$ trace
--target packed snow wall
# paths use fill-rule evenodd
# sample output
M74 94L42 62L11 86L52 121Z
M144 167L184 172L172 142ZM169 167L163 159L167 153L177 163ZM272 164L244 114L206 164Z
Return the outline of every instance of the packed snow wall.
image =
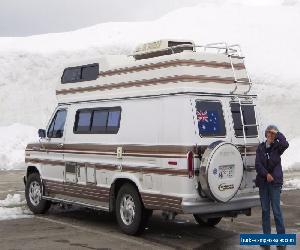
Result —
M176 10L155 21L149 22L125 23L107 23L71 32L14 38L0 38L0 127L0 133L12 132L11 137L20 139L24 134L23 143L33 131L26 125L36 128L45 126L50 115L56 105L55 90L56 83L60 80L63 69L71 63L76 62L80 65L83 60L102 56L106 54L130 54L135 46L140 43L164 38L181 39L192 39L198 44L202 44L225 41L231 44L240 44L246 57L246 64L255 84L254 89L259 95L259 102L264 123L263 128L267 123L277 124L286 135L291 143L291 147L287 153L289 157L286 166L291 167L300 164L298 149L300 133L298 126L300 122L300 71L297 66L300 55L300 34L298 30L300 25L300 5L294 1L292 5L285 1L270 1L263 5L260 1L252 1L250 6L245 0L242 4L238 1L208 1L197 6ZM15 152L14 149L8 150L4 140L0 140L0 158L5 159L3 165L10 164L13 168L15 164L8 156L9 152ZM15 136L12 129L12 123L20 123L16 126L20 132L20 136ZM16 142L11 145L21 145Z

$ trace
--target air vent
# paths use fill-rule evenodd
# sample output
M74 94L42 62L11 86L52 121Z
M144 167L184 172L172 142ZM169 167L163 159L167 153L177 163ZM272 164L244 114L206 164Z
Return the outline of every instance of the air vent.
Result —
M186 41L166 40L161 40L153 42L152 42L139 45L136 50L134 55L133 55L136 60L146 59L151 58L157 57L165 55L170 55L176 53L180 53L184 51L194 51L194 42L190 41Z

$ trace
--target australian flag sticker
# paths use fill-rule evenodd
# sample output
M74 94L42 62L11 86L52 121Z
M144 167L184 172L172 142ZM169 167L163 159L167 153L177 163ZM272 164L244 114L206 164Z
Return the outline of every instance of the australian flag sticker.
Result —
M200 134L215 134L219 132L220 128L218 116L218 112L213 110L206 110L202 111L200 110L196 112L198 122L198 126Z

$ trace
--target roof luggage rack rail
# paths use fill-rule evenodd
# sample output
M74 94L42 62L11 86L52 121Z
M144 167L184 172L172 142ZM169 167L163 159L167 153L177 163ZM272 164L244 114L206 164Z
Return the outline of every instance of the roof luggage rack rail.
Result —
M195 46L195 48L202 48L205 52L209 49L215 49L217 53L221 53L225 54L229 57L232 71L233 72L235 87L231 92L233 95L238 89L239 82L241 84L249 84L249 88L243 93L246 94L250 92L252 86L252 82L246 67L245 68L246 73L248 81L242 81L237 78L235 69L234 64L232 59L234 58L238 58L243 60L242 62L244 65L244 57L240 45L238 44L229 45L225 42L222 42L218 43L211 43L206 45L200 46Z
M242 60L241 64L244 64L244 57L240 45L238 44L229 45L225 42L211 43L204 45L196 45L191 42L182 42L179 44L170 46L156 49L152 51L139 52L134 54L128 55L134 57L135 59L142 58L148 58L154 56L169 55L182 52L185 50L188 50L194 52L213 52L217 54L224 54L228 56L230 61L231 69L233 74L235 87L230 93L235 95L240 85L248 85L248 89L242 93L247 95L250 91L252 86L252 82L246 67L244 68L246 76L247 81L237 79L236 71L233 60L233 58L237 58Z

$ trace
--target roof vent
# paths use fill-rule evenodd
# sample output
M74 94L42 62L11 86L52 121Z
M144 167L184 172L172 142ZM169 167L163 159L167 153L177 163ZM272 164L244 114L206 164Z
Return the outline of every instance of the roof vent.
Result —
M185 41L181 40L159 40L157 41L151 42L139 45L136 49L134 55L133 55L136 60L145 59L167 55L178 53L188 50L190 51L194 51L194 42L189 40Z

